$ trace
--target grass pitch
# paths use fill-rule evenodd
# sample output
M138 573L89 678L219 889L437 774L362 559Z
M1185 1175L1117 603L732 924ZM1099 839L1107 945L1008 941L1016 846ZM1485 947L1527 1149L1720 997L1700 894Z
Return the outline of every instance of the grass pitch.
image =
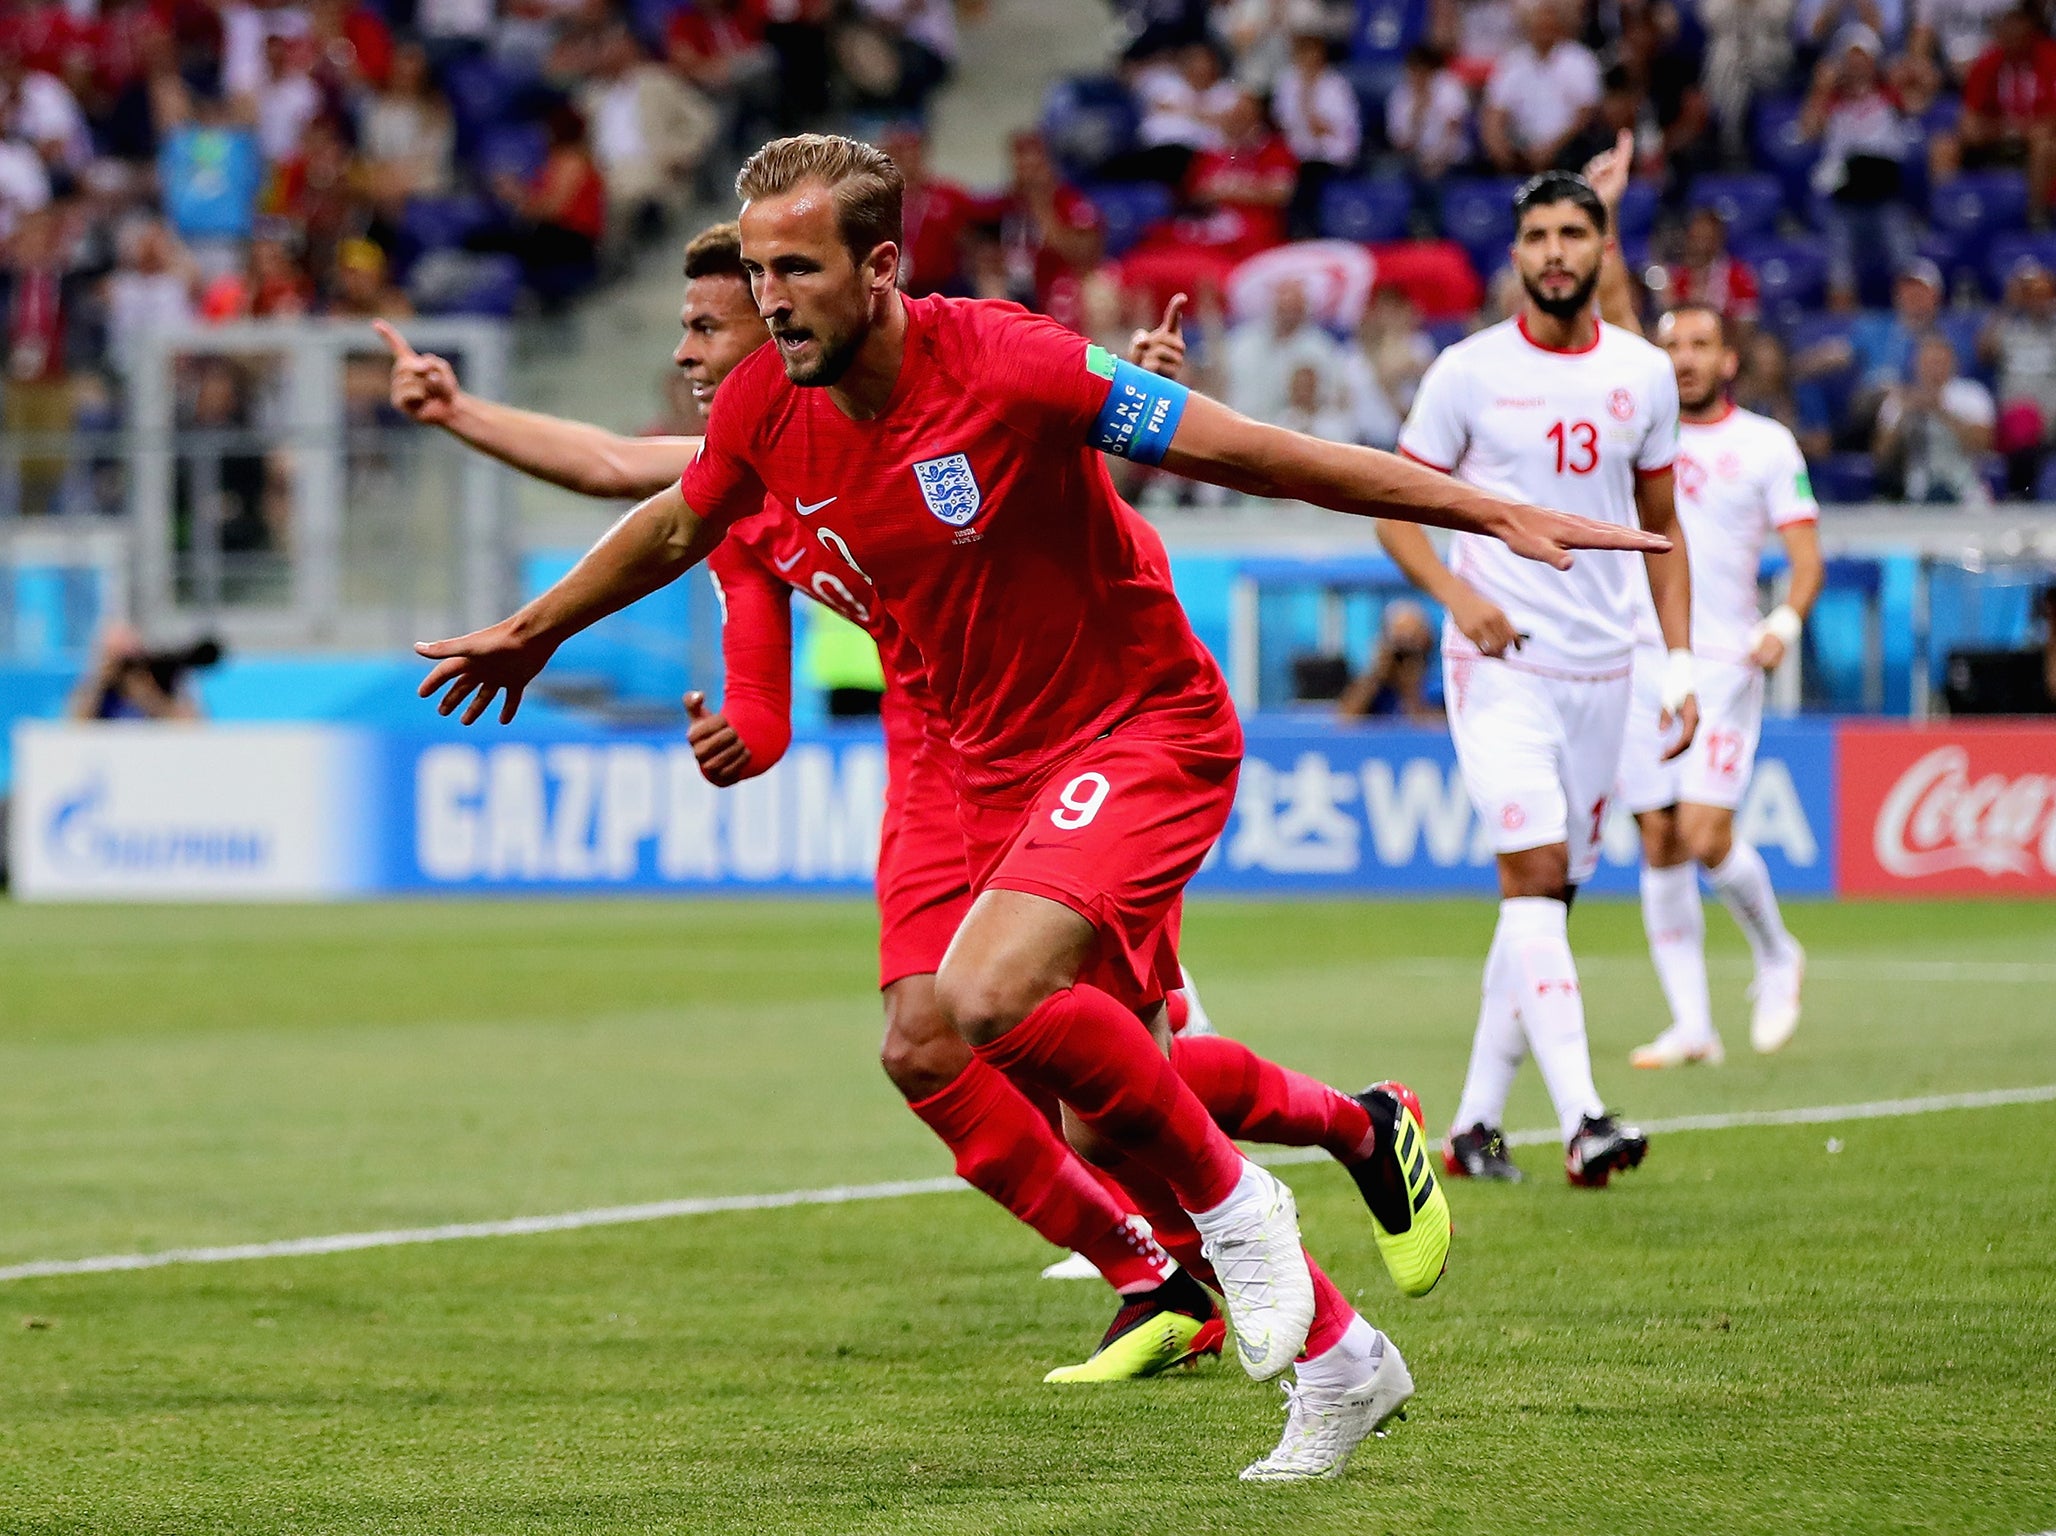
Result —
M1040 1372L1089 1348L1110 1310L1100 1286L1038 1282L1047 1249L972 1193L703 1217L539 1236L0 1285L0 1532L1873 1532L2039 1532L2056 1526L2056 1110L2044 1104L1861 1122L1660 1135L1646 1167L1603 1195L1565 1188L1546 1147L1518 1154L1535 1178L1519 1189L1454 1186L1458 1236L1447 1281L1425 1302L1403 1302L1383 1275L1360 1202L1335 1168L1291 1168L1311 1246L1404 1350L1422 1387L1409 1419L1334 1485L1248 1489L1233 1474L1276 1440L1279 1398L1227 1365L1131 1388L1045 1389ZM856 905L585 904L252 909L0 909L0 1263L503 1217L649 1200L940 1175L948 1160L876 1073L869 913ZM1778 1059L1748 1053L1742 948L1714 912L1716 1009L1732 1050L1725 1069L1637 1075L1624 1060L1661 1014L1632 907L1592 903L1574 918L1602 1091L1640 1118L2056 1083L2056 906L1800 907L1791 915L1814 960L1802 1033ZM1493 910L1485 903L1199 906L1188 916L1187 953L1219 1026L1347 1087L1389 1074L1414 1082L1439 1133L1459 1085ZM1508 1119L1517 1128L1551 1120L1531 1071Z

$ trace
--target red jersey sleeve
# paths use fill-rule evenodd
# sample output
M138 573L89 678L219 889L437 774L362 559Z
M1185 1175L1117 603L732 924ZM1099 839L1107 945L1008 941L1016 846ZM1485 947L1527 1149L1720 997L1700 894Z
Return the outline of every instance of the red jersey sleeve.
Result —
M1963 91L1963 101L1966 109L1982 116L1995 116L1999 114L1997 83L2001 60L1996 51L1989 51L1978 56L1966 73Z
M1041 442L1073 450L1089 442L1112 386L1112 360L1078 333L1056 321L1008 305L980 315L971 338L976 348L966 385L1007 420Z
M721 710L749 750L750 762L742 777L754 777L770 769L790 745L792 648L791 590L741 538L731 537L719 545L707 563L723 612L722 645L725 677Z
M766 492L752 460L756 426L768 402L766 362L772 373L782 377L776 356L753 355L733 372L717 393L702 448L681 478L681 491L688 506L704 521L723 529L761 509Z

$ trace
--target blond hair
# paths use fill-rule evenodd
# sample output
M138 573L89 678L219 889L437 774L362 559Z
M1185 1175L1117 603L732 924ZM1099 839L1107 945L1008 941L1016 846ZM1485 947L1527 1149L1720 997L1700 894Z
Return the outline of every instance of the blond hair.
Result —
M770 141L751 156L737 176L736 195L745 202L783 195L814 181L827 188L835 205L840 233L852 256L861 261L880 243L902 244L903 177L891 158L875 147L839 135L808 133Z

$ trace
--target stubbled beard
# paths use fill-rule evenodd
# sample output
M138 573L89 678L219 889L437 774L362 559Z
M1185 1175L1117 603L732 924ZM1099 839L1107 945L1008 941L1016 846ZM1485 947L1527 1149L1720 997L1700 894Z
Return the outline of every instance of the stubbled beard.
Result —
M1687 413L1698 414L1710 411L1718 405L1723 395L1723 387L1717 383L1707 390L1698 399L1681 399L1681 406Z
M823 344L817 362L803 373L795 371L791 358L782 356L789 381L801 387L831 387L840 381L852 364L864 338L860 334L849 339L839 348L831 351ZM819 342L819 334L815 333L814 339Z
M1569 320L1580 314L1587 306L1596 288L1599 274L1596 269L1569 294L1561 298L1548 297L1535 283L1523 277L1523 286L1528 296L1543 313L1557 320Z

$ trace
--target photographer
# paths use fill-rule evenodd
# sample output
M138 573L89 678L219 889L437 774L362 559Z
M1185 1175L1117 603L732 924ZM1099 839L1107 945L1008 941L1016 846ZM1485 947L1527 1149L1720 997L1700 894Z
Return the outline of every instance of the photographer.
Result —
M207 639L181 651L154 653L145 648L141 635L128 623L110 623L99 637L95 664L73 691L67 707L67 718L76 721L134 720L196 720L202 717L197 701L186 686L187 675L194 669L215 665L222 653L219 644Z
M1367 671L1351 681L1337 700L1337 714L1340 719L1391 718L1420 721L1441 720L1442 708L1425 697L1428 668L1435 649L1435 633L1422 606L1409 600L1394 600L1385 606L1379 646Z

